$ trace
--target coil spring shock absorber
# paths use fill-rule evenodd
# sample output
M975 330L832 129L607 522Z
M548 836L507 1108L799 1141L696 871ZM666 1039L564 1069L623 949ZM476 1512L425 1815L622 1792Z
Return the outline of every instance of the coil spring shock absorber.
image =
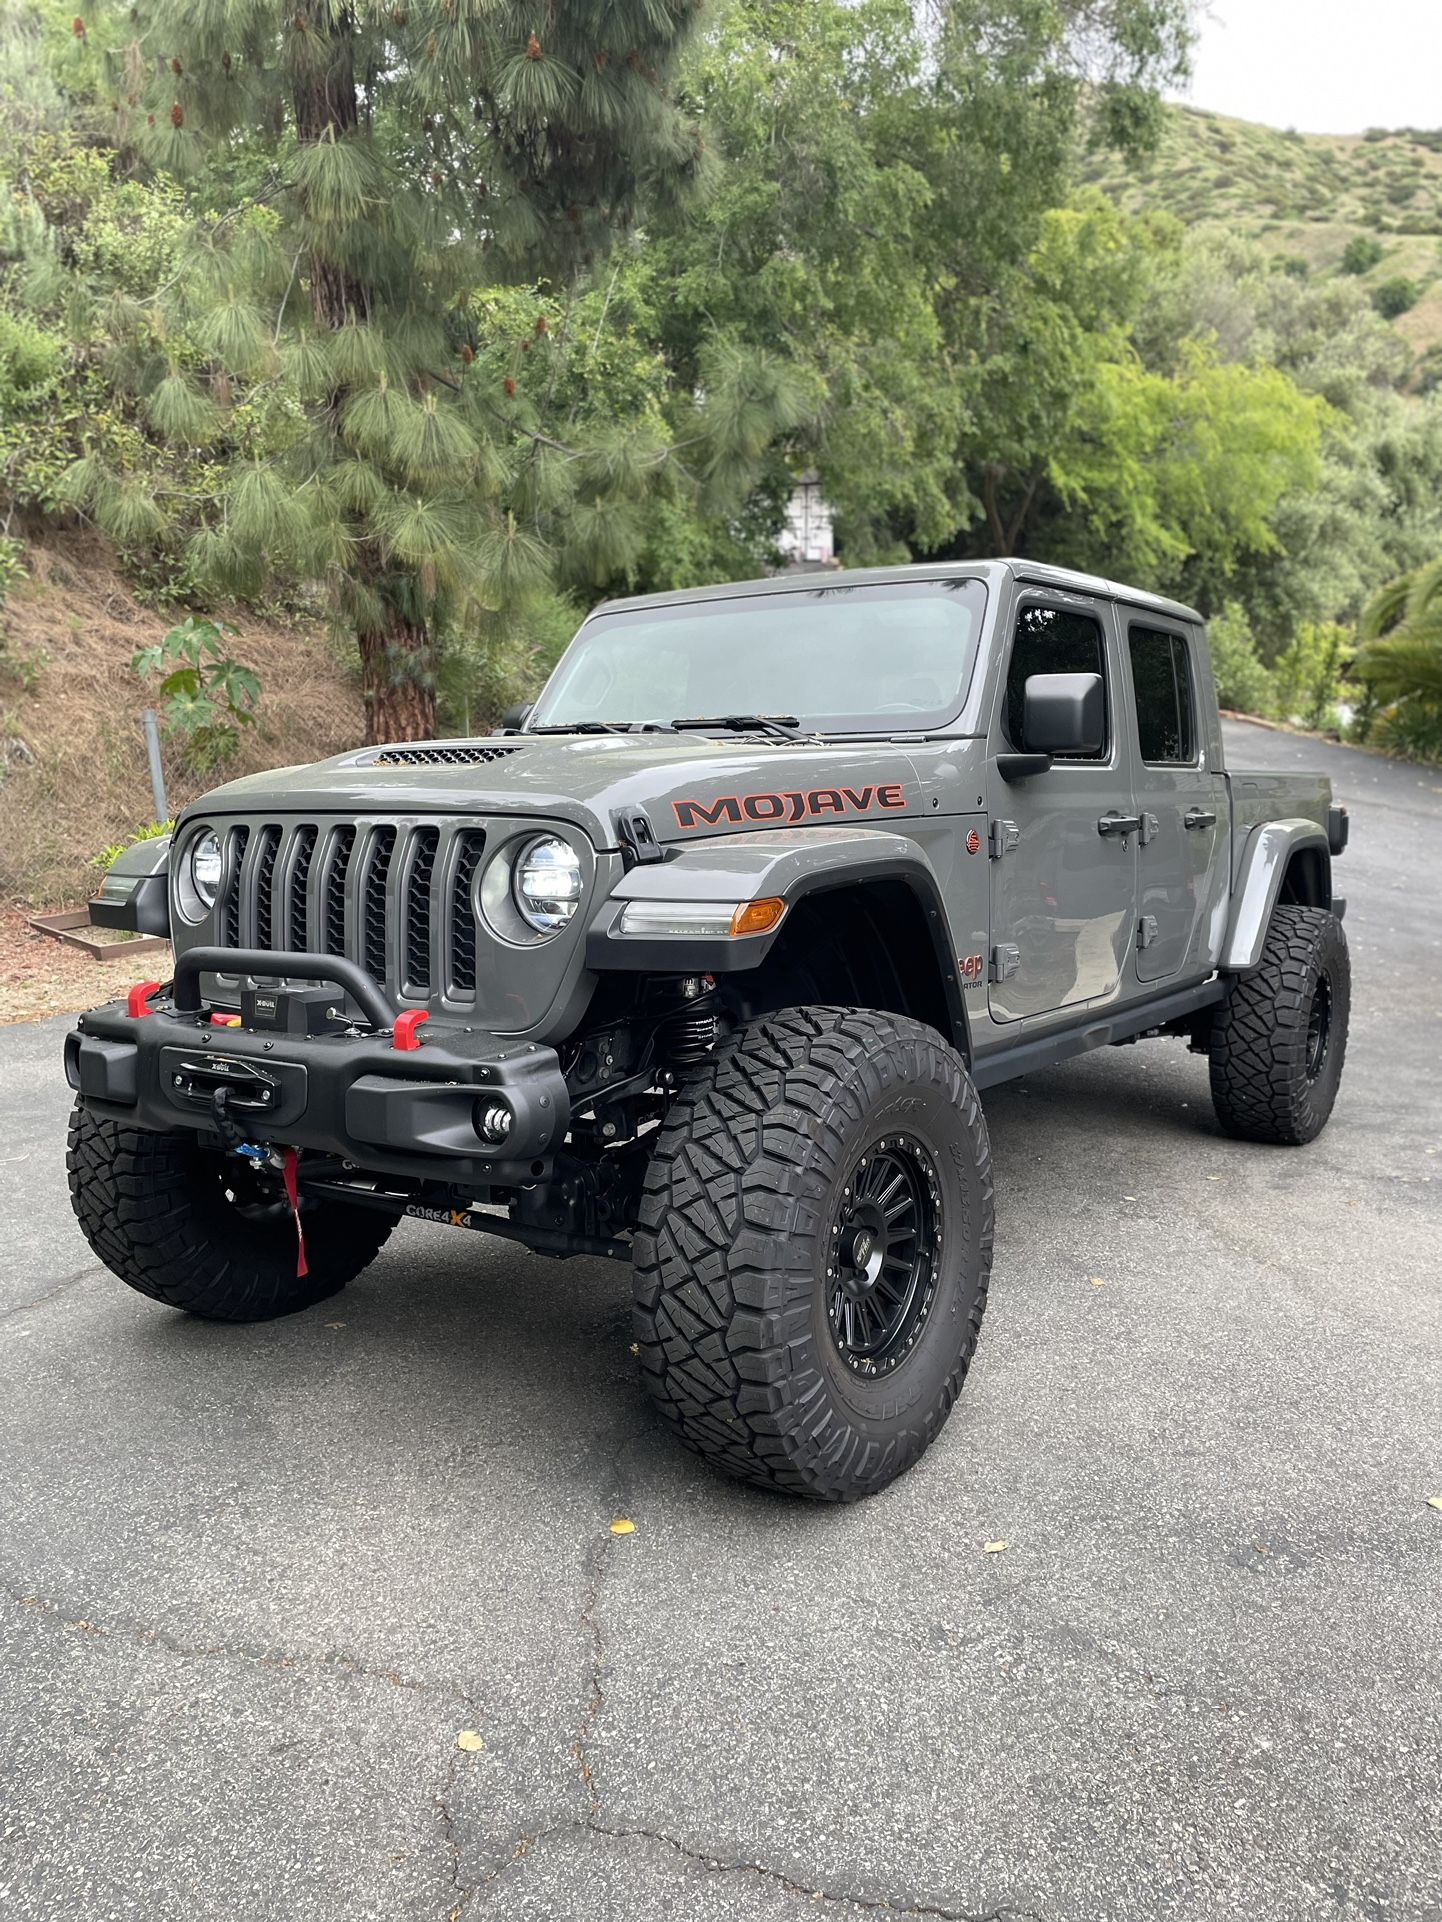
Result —
M686 976L669 985L668 996L674 1003L657 1026L658 1054L672 1065L684 1067L700 1061L716 1043L720 1033L714 975Z

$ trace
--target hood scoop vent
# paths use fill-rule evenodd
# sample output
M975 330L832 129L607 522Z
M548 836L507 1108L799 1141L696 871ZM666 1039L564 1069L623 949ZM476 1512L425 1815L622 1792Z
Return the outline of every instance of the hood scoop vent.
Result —
M387 747L367 763L372 766L464 765L487 764L519 751L519 745L431 745Z

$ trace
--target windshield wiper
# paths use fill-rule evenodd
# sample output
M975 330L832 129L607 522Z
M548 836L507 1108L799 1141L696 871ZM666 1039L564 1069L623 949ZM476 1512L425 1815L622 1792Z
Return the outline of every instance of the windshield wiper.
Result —
M543 724L527 728L526 732L536 734L629 733L636 724L625 722L593 721L560 724Z
M735 732L760 732L773 738L792 740L800 724L796 717L780 715L742 715L735 714L711 717L676 718L670 725L677 730L703 730L712 728Z

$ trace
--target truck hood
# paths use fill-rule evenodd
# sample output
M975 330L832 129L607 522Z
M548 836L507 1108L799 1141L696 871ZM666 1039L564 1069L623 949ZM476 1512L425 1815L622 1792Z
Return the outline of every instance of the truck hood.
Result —
M266 811L364 816L432 813L527 817L570 823L584 832L598 850L617 848L616 812L643 808L659 841L691 840L740 828L866 820L880 825L920 810L924 801L915 763L900 744L885 740L761 740L693 734L515 737L368 748L307 766L268 771L228 783L209 794L187 814Z

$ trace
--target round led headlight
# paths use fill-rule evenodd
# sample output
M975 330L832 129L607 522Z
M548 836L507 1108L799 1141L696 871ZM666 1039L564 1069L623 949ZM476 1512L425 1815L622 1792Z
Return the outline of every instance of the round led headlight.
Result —
M177 876L178 905L186 921L200 921L214 906L221 886L224 864L221 843L215 832L207 829L192 839Z
M214 905L220 886L223 868L222 848L218 837L214 832L207 832L193 844L189 858L190 876L197 898L207 911Z
M514 865L513 892L517 909L528 926L541 934L553 933L568 923L579 907L582 885L580 860L574 849L560 837L546 835L530 841L521 851Z

